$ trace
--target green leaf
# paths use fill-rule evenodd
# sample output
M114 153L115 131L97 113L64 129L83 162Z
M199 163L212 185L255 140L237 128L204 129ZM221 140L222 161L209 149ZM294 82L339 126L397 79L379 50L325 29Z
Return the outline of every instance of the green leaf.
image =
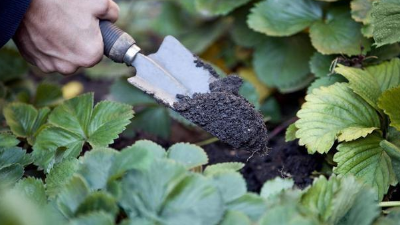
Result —
M294 123L290 125L289 125L287 129L286 130L285 137L285 141L288 142L296 140L296 133L298 129L297 128L295 124Z
M379 215L379 210L376 199L376 192L364 186L359 182L352 176L345 176L340 179L340 188L333 200L333 210L332 215L329 220L330 224L353 224L364 224L366 225L371 224L375 217Z
M18 191L17 192L33 202L38 206L45 206L47 203L47 199L45 191L45 188L43 183L42 180L30 177L19 181L12 190Z
M21 165L17 164L13 164L2 168L0 168L0 178L1 182L0 185L0 189L2 188L9 187L13 186L18 180L22 178L24 171L24 169Z
M136 144L130 147L124 148L120 153L116 155L110 172L114 178L118 178L125 174L125 172L132 169L143 170L149 168L151 164L156 156L153 151L142 148L139 147L140 143L136 143ZM155 144L153 142L146 141L153 144L149 145ZM162 150L165 155L165 150L162 149Z
M259 103L260 99L259 94L258 94L256 89L253 84L245 80L239 90L239 95L241 95L243 97L254 106L257 111L260 107L260 105Z
M285 179L278 177L276 179L270 180L265 183L264 184L261 190L260 196L268 200L269 200L276 197L284 191L290 189L292 189L294 186L294 181L291 179Z
M325 55L320 54L322 53L316 52L315 52L311 58L309 63L311 72L317 77L325 77L331 74L330 68L332 63L335 59L335 56Z
M380 147L384 150L389 157L390 157L393 168L393 170L396 176L397 180L400 180L400 148L394 144L386 140L382 140L380 143Z
M361 31L361 25L355 22L351 17L349 11L345 8L333 8L327 12L327 19L324 21L319 21L313 24L310 29L310 33L311 41L313 45L320 53L325 54L336 54L359 55L361 52L361 45L367 52L370 48L370 41L362 35Z
M339 152L334 155L334 161L337 162L337 167L333 169L335 173L343 175L351 174L357 177L366 184L374 188L377 192L376 199L382 199L387 192L390 185L395 185L397 181L394 174L390 158L384 150L379 146L382 139L379 135L373 134L355 141L340 144L337 148Z
M48 108L44 108L37 110L32 106L24 103L11 103L4 108L4 115L6 119L7 123L10 127L11 131L17 136L20 137L27 138L29 143L33 145L34 139L37 134L36 132L40 130L42 126L46 123L47 119L50 109Z
M378 106L382 109L383 109L386 114L389 115L390 121L391 121L390 125L394 127L398 130L400 131L400 85L399 87L393 88L389 90L385 91L379 99Z
M38 136L35 145L33 146L35 159L36 164L48 170L52 167L54 163L58 163L65 159L77 157L80 153L85 142L89 142L92 147L104 147L112 143L125 128L129 124L130 120L133 116L133 112L131 106L119 103L106 101L100 102L93 108L93 94L86 94L66 101L62 104L55 108L49 117L49 123L55 126L43 130Z
M228 0L195 0L197 9L198 10L202 13L209 15L225 15L237 8L251 1L249 0L238 0L234 1Z
M208 157L204 150L201 148L195 145L182 143L177 143L179 144L175 144L168 149L167 153L167 157L175 161L183 164L186 168L190 169L207 164L208 162Z
M235 21L234 21L232 29L230 31L232 40L238 45L246 47L253 47L258 46L259 42L260 43L266 38L265 35L258 32L256 32L249 28L249 27L246 21L247 21L247 17L249 13L249 9L246 7L244 8L239 10L233 14Z
M114 139L118 138L118 134L121 133L130 122L130 120L133 116L133 113L131 107L127 105L123 105L119 103L107 101L103 101L96 105L91 116L91 121L88 127L88 133L89 137L87 141L93 146L106 146L112 143Z
M0 69L1 67L0 76L0 81L7 82L15 79L20 78L28 71L28 65L25 60L21 57L17 50L6 48L2 48L0 52Z
M265 117L269 118L271 120L267 120L272 123L277 123L281 122L282 118L282 114L280 105L276 98L275 98L271 96L260 106L260 110L262 114Z
M395 59L391 59L389 62L385 62L375 66L366 67L365 70L376 78L376 80L380 87L382 92L397 86L400 85L400 59L396 58Z
M369 52L367 56L374 56L378 58L376 59L375 60L374 58L373 63L378 63L387 61L392 59L400 55L400 44L396 43L395 44L387 45L379 47L373 46L372 47L371 51Z
M56 165L54 167L46 177L45 184L46 182L46 193L49 197L51 200L51 198L55 198L60 192L65 185L69 182L70 178L72 178L76 171L78 170L79 166L78 160L74 159L70 159Z
M37 88L36 95L33 101L33 104L37 107L54 106L62 102L63 100L63 96L61 88L58 85L46 83L41 83Z
M345 177L339 178L335 176L331 176L329 180L322 176L315 180L313 184L302 197L301 202L303 206L309 210L312 214L317 215L322 224L371 224L374 219L379 215L379 209L377 203L374 199L376 194L371 190L363 187L361 183L357 182L354 177Z
M286 225L315 225L319 224L316 218L309 212L301 206L296 202L290 201L286 201L278 204L273 207L268 209L267 211L262 217L258 224L261 225L279 224Z
M309 0L298 0L294 1L286 0L268 0L256 4L248 18L249 27L259 32L267 34L269 36L289 36L299 32L309 27L316 21L322 19L322 13L321 4L315 1Z
M113 216L107 213L103 212L93 212L73 219L67 224L69 225L114 225L114 220Z
M241 212L228 210L223 220L220 224L221 225L251 225L252 223L250 219L243 213Z
M151 141L145 140L139 140L141 141L136 141L135 144L130 147L131 149L138 150L143 150L151 152L154 158L165 158L166 156L166 150L158 144Z
M17 147L12 147L8 148L0 148L0 168L8 166L14 164L18 164L22 166L26 166L32 162L30 155L27 155L25 150L21 148Z
M265 202L263 198L255 194L251 193L247 193L245 194L239 198L231 202L227 205L227 209L230 210L241 212L248 216L252 221L258 221L260 218L265 212L267 207Z
M183 179L168 196L162 211L163 217L168 224L189 224L193 221L204 225L215 224L221 220L224 212L222 199L217 189L213 186L209 180L198 174L190 174Z
M230 26L231 21L226 18L215 21L216 22L211 22L205 23L200 26L195 26L188 30L183 34L179 36L179 39L183 45L195 54L199 54L203 52L214 43L217 39L221 37Z
M381 94L381 90L379 85L376 79L373 74L367 73L369 72L358 68L346 67L342 65L337 65L339 66L334 71L344 76L349 82L349 86L354 92L360 96L373 107L376 109L378 109L377 105L378 99Z
M285 38L268 38L257 48L254 54L253 66L254 66L257 76L263 83L271 87L277 87L282 92L292 92L303 88L309 84L313 78L310 72L308 63L314 51L307 36L301 35Z
M170 135L171 131L171 120L168 111L163 107L152 107L144 109L143 111L138 112L129 127L131 129L133 129L147 132L151 134L154 134L163 138L167 140Z
M85 199L79 206L75 214L77 216L89 214L89 213L102 211L106 213L108 213L112 215L116 215L118 212L118 208L116 200L114 197L109 194L105 192L98 191L92 193L88 195Z
M225 203L228 203L233 201L239 198L245 194L246 194L247 190L246 182L245 181L243 177L240 173L234 172L228 171L230 172L220 172L212 175L211 177L215 185L219 190Z
M108 179L111 175L110 172L115 158L117 154L117 152L111 149L105 148L97 148L99 149L94 149L88 152L80 159L81 163L78 173L87 181L88 187L92 190L96 190L105 188L107 184Z
M89 188L83 177L75 175L76 176L72 177L69 181L63 188L58 196L57 200L56 200L58 208L63 214L65 217L69 218L73 217L77 210L79 206L86 198L89 194Z
M365 190L358 194L351 208L347 213L337 224L346 225L360 224L368 225L373 223L375 219L379 216L380 212L379 207L377 203L374 199L375 195L375 192L370 190Z
M400 59L394 59L389 62L386 62L376 66L372 66L362 69L347 67L340 65L335 69L335 72L339 73L349 80L349 85L352 90L359 95L372 106L376 109L380 110L377 105L379 97L381 96L383 92L390 88L395 87L400 84Z
M128 82L126 78L120 78L114 82L110 88L110 92L111 98L112 100L124 103L133 105L134 106L144 104L156 104L156 102L153 98L137 88Z
M380 127L380 123L378 115L373 108L364 101L349 88L347 83L337 83L328 87L322 87L318 89L314 89L313 93L306 96L306 102L297 114L299 119L295 124L298 129L295 136L300 139L299 144L307 147L309 153L316 153L314 152L324 153L328 152L334 144L335 140L342 141L349 141L364 137Z
M123 191L120 203L123 208L131 214L127 215L131 218L146 218L153 221L160 221L165 224L188 224L191 222L197 222L197 224L215 224L221 219L223 212L222 200L216 188L212 185L210 180L205 178L198 174L189 173L182 165L166 159L160 159L153 162L149 170L142 171L136 170L129 171L122 181L122 189Z
M55 127L49 127L40 132L33 147L34 150L32 154L34 161L35 165L37 165L49 172L54 165L59 163L65 160L78 157L82 149L84 142L83 138L75 134L61 128Z
M336 176L332 176L328 181L324 176L320 176L318 179L314 180L313 184L301 198L301 203L315 214L319 216L322 221L327 221L331 216L333 212L333 205L332 203L334 200L336 192L338 192L340 188L340 180L337 179Z
M372 2L373 4L374 0L354 0L352 1L351 2L351 14L353 19L358 22L362 22L363 24L367 24L371 22L371 18Z
M245 165L245 164L238 162L227 162L225 163L220 163L207 166L204 171L204 175L209 176L217 173L224 172L228 172L230 171L235 172L241 170Z
M386 1L382 1L374 3L371 14L373 29L373 36L377 47L388 44L392 44L400 41L399 35L400 25L400 5L398 2Z
M12 147L17 146L20 142L15 136L8 132L0 132L0 148L3 147Z
M122 64L116 63L110 59L104 57L102 61L96 65L90 68L86 68L85 71L85 76L86 76L94 80L111 80L122 77L127 76L133 76L134 72L134 68L130 67L128 67Z
M315 88L316 89L317 89L321 87L327 87L336 83L343 82L347 82L347 80L342 76L338 74L334 74L329 76L318 78L313 82L310 85L307 89L307 94L311 94Z
M58 127L62 128L83 138L88 138L87 130L88 126L93 109L93 93L85 94L63 102L64 103L55 108L49 117L49 123L50 123Z

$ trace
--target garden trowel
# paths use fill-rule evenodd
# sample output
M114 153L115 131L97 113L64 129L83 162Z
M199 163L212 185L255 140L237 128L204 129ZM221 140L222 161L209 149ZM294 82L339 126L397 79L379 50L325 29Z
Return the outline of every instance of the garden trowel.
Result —
M194 93L205 93L210 92L209 84L217 79L207 70L201 67L196 67L194 61L198 59L177 40L171 36L167 36L156 53L146 56L140 53L140 49L136 44L134 39L129 35L108 21L101 21L100 26L103 37L104 47L104 54L117 63L124 63L129 66L136 67L136 75L128 79L129 82L146 93L153 96L158 101L174 109L174 103L178 101L176 96L180 95L192 97Z
M267 132L263 118L250 103L238 94L242 81L239 77L231 76L227 78L219 79L217 74L210 65L204 63L181 44L178 40L171 36L167 36L156 53L148 55L143 55L132 37L108 21L101 21L100 26L104 44L104 54L117 63L123 63L136 68L136 75L127 79L130 83L153 97L159 102L173 109L189 120L195 123L221 140L237 148L248 150L254 152L260 151L265 152L267 143Z

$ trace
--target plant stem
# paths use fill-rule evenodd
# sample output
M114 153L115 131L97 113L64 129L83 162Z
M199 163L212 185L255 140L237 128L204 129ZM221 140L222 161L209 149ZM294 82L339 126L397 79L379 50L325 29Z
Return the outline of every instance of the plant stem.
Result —
M386 202L380 202L379 205L381 207L395 207L400 206L400 201L388 201Z
M296 117L294 117L284 122L277 127L269 134L268 139L269 140L270 140L286 129L288 126L297 121L298 118Z
M213 137L208 139L207 139L203 141L196 143L195 144L199 146L203 146L211 144L217 142L219 139L215 137Z

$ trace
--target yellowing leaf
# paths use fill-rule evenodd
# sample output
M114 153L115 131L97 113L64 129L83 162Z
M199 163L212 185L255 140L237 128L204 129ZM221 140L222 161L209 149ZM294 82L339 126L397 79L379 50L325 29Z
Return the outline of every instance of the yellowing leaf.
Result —
M353 68L340 65L335 69L335 72L339 73L349 80L349 85L352 90L360 96L372 106L376 109L380 110L377 105L378 100L382 93L388 89L400 85L400 60L396 58L388 62L383 63L376 66L371 66L364 69Z
M380 145L380 142L384 139L376 134L372 134L364 138L363 138L350 142L341 144L337 147L338 151L334 156L334 161L337 162L337 167L333 169L336 174L347 175L353 175L359 178L366 184L374 188L377 192L376 198L381 200L386 193L390 185L395 185L397 182L392 166L390 158Z
M77 96L83 92L84 88L82 84L83 83L81 83L77 81L71 81L63 86L62 90L63 96L65 99L69 99L73 98Z
M345 78L349 80L349 85L352 90L360 96L367 102L377 110L377 103L378 99L381 94L381 91L379 85L376 80L374 76L366 71L358 68L346 67L342 65L337 65L339 67L335 68L335 72L340 74L344 76Z
M371 18L371 14L372 4L374 1L375 0L355 0L351 1L351 11L352 17L355 21L365 23L363 24L367 24L370 22Z
M375 110L349 88L348 84L342 83L337 83L328 87L323 87L316 89L310 94L306 96L306 102L297 114L299 120L294 124L298 129L295 136L300 139L299 144L307 147L309 153L325 153L329 151L337 138L340 141L349 141L364 137L380 127L380 121L378 115Z
M391 126L395 127L396 129L400 131L400 85L399 87L388 90L382 94L378 104L381 109L383 109L386 114L388 114L391 122Z

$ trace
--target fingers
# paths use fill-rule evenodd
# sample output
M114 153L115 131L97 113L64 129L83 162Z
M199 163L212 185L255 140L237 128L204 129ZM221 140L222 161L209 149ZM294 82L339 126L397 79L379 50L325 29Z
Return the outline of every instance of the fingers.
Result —
M117 4L114 1L110 0L103 0L104 2L104 4L99 11L96 16L100 19L103 20L108 20L114 23L115 22L118 20L119 14L119 8Z

